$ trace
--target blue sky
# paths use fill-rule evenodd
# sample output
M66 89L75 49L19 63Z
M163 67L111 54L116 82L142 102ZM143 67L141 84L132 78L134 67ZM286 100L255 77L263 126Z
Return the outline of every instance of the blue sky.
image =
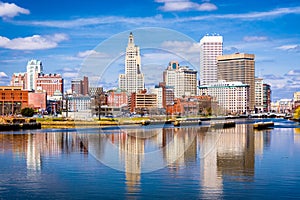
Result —
M164 47L184 54L194 60L188 59L196 70L199 66L197 59L199 52L199 41L206 33L218 33L224 37L224 54L239 52L252 53L256 55L256 75L264 78L272 87L273 92L272 96L274 101L281 98L292 98L293 92L300 91L300 2L296 0L274 0L262 1L258 0L246 1L224 0L149 0L135 1L131 0L123 1L119 0L105 1L94 0L84 1L71 1L46 0L40 1L27 0L5 1L0 2L0 85L7 85L13 72L24 72L28 59L41 59L46 73L61 73L66 80L66 88L71 79L81 74L83 63L92 55L100 59L104 59L107 52L102 52L105 41L113 42L112 38L116 39L115 35L119 36L120 46L124 52L127 42L126 37L131 30L139 29L145 27L158 27L177 32L189 37L188 42L177 41L178 37L166 34L156 47ZM143 50L147 40L141 35L135 34L135 43L141 47L142 59L142 69L150 85L161 80L162 69L167 65L169 59L178 59L164 52ZM122 72L122 51L121 54L114 58L112 63L113 73L106 73L115 75ZM117 82L107 75L99 83L112 88ZM148 61L155 59L160 53L164 54L154 64Z

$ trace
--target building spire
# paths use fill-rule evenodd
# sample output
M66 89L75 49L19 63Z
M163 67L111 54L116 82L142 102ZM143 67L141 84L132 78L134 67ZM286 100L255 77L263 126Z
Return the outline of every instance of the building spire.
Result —
M132 32L130 32L128 43L128 45L131 44L135 45L134 44L134 38Z

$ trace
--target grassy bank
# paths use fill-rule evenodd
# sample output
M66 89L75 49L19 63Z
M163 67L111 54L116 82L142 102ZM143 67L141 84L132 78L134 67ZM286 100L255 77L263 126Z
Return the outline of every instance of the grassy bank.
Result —
M76 121L68 119L60 118L39 118L38 117L37 122L41 123L43 129L44 128L65 128L86 127L92 127L107 126L128 125L137 124L141 124L142 121L150 118L143 118L139 117L141 118L103 118L99 121L100 120L96 119L92 121Z

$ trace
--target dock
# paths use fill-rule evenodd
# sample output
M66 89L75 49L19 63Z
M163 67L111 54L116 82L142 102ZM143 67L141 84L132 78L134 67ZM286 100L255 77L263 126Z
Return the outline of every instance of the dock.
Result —
M174 126L183 126L196 125L200 125L202 124L201 120L175 120L173 123Z
M254 123L253 126L254 129L259 129L259 130L263 129L272 128L274 127L274 122L256 122L258 123Z
M210 127L213 128L217 129L228 128L235 127L236 123L233 121L222 121L220 122L211 122Z

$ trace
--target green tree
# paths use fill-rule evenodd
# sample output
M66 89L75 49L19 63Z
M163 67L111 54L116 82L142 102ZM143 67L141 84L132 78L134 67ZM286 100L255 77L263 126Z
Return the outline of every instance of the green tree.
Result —
M34 109L26 107L27 108L23 108L21 111L21 114L26 117L32 117L34 114Z

